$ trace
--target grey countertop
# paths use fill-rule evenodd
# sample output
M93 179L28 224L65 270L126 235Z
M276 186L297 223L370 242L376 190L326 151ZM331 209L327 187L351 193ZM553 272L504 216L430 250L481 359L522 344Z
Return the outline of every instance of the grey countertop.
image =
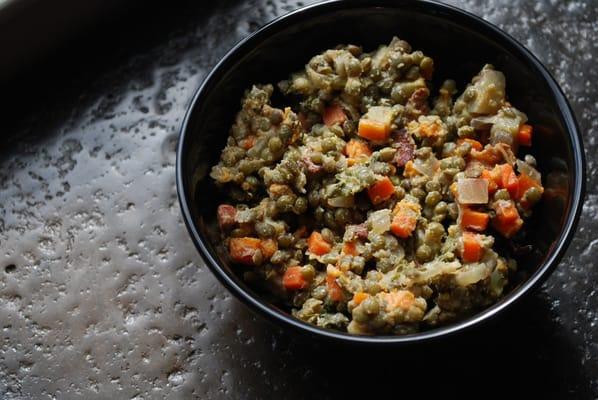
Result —
M598 67L598 1L581 1L450 1L492 22L521 41L548 66L570 99L583 133L588 161L588 192L579 229L563 261L541 290L496 322L455 339L425 347L386 349L346 349L287 334L252 314L217 282L195 251L180 217L174 179L175 146L182 118L195 90L212 66L237 41L275 17L309 1L225 1L210 7L182 1L176 9L150 11L114 44L100 46L107 56L89 57L67 73L58 74L50 92L24 112L3 116L4 137L17 138L0 146L0 397L8 399L105 399L335 398L361 392L388 391L398 397L407 391L471 394L474 382L483 382L486 394L532 395L536 398L598 399L598 268L598 142Z

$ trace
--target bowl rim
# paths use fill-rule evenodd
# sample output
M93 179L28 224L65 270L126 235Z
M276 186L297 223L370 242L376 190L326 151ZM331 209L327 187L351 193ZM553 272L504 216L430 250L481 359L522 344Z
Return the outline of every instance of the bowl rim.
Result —
M511 36L484 19L454 6L427 0L327 0L302 7L274 19L235 44L208 73L195 93L188 107L182 124L177 147L176 172L177 193L185 224L196 248L211 271L228 290L251 309L270 320L300 332L340 342L371 345L419 343L433 340L469 330L496 316L520 300L527 293L538 287L556 267L562 258L574 235L582 209L585 195L586 168L582 137L573 111L564 93L552 75L533 53ZM466 19L471 29L491 38L515 54L524 58L544 79L556 101L572 145L574 182L571 189L572 197L567 209L568 217L554 244L552 253L529 278L495 304L467 318L448 325L429 330L401 336L383 335L362 336L318 327L300 320L246 291L227 274L208 250L203 241L210 241L200 233L193 220L186 196L187 180L183 175L185 156L184 152L187 135L191 135L189 125L195 110L200 106L203 93L210 90L213 83L219 79L236 60L237 55L269 35L282 25L298 22L312 14L328 13L347 8L406 8L415 8L429 12L434 11Z

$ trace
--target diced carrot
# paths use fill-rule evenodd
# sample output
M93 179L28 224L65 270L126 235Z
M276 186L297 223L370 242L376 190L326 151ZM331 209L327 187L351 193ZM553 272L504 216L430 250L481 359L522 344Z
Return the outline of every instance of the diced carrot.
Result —
M465 208L462 213L461 218L461 226L466 229L470 229L478 231L484 231L487 227L489 220L489 215L486 213L474 211L468 208Z
M514 222L519 218L519 214L513 202L511 201L498 201L494 206L496 213L496 217L501 219L506 222Z
M482 255L483 250L477 234L469 232L463 232L463 241L462 260L465 262L476 262L480 260Z
M336 277L332 275L328 274L326 278L326 282L329 296L332 301L338 302L343 301L344 297L343 291L336 281Z
M387 305L387 311L392 311L393 309L400 308L404 310L408 310L415 302L415 295L411 291L405 290L398 290L396 291L392 291L388 293L383 293L383 296L386 301Z
M368 144L360 140L352 139L347 142L344 150L346 155L351 158L356 158L361 156L365 156L369 157L372 153L371 149L369 148Z
M229 252L231 257L235 262L246 265L254 265L253 257L256 251L261 249L261 240L256 238L248 237L243 237L239 238L231 238L229 242Z
M508 238L512 237L516 233L517 233L523 224L523 221L520 217L516 207L512 201L498 201L494 206L496 214L492 221L492 226L505 237Z
M298 266L288 267L283 276L282 282L284 287L288 290L299 290L303 289L308 286L308 283L302 272L302 267Z
M517 134L517 141L520 145L527 146L531 146L532 144L532 138L533 128L531 125L527 124L523 124L519 129L519 130Z
M358 126L358 135L369 140L376 141L381 141L385 140L389 137L390 133L390 127L382 122L364 118L360 118Z
M240 141L240 145L246 150L248 150L252 148L255 145L256 141L256 136L254 135L249 135Z
M523 224L523 219L519 218L512 222L508 222L503 219L499 218L495 218L492 222L492 226L506 238L510 238L516 234L520 229Z
M347 116L341 106L337 104L333 104L325 109L323 116L323 120L325 125L330 127L336 124L341 124L347 120Z
M378 204L390 198L394 194L395 188L391 181L388 177L384 177L378 181L368 188L367 192L370 199L373 204Z
M405 199L404 199L397 203L393 211L394 216L391 223L391 232L397 236L403 238L409 237L416 227L418 217L421 213L421 206L417 203L413 203Z
M509 164L502 164L501 169L502 167L501 174L501 187L507 189L511 197L512 198L516 198L518 193L519 188L519 184L518 179L511 165Z
M346 242L343 244L342 253L347 255L354 256L358 255L356 244L354 241L349 241L351 242Z
M517 196L517 200L520 200L524 195L527 190L533 187L538 188L542 193L544 189L540 183L533 179L528 175L522 172L519 177L519 191Z
M495 152L493 148L488 147L483 150L479 151L473 149L470 153L471 157L476 160L484 164L489 166L493 166L501 161L501 156Z
M331 246L322 236L319 232L315 231L309 237L307 242L308 246L308 250L312 253L318 255L318 256L329 253L331 250Z
M408 238L415 229L417 222L417 218L414 216L402 214L394 215L391 225L391 232L397 236L404 239Z
M477 151L482 151L483 149L483 145L478 141L473 139L467 138L462 138L464 139L459 139L456 144L469 143L473 149Z
M261 241L260 246L261 251L262 249L263 256L267 259L268 259L278 250L278 246L277 241L276 241L272 239L266 239Z
M498 185L495 177L490 170L484 169L481 174L481 178L486 179L488 182L488 192L490 195L494 193L498 188Z
M355 305L359 305L360 304L371 295L367 294L369 293L362 292L358 292L354 294L353 299L352 299Z

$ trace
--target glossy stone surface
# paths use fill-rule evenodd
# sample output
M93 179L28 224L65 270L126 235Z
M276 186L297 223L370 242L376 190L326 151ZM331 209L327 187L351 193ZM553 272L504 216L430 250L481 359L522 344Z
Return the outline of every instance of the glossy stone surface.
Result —
M596 398L598 394L598 293L596 289L598 248L598 136L597 46L598 41L597 4L591 0L570 2L450 1L494 23L521 41L547 65L570 99L583 132L588 160L588 194L579 230L561 264L542 289L497 322L454 339L424 347L369 350L341 348L285 333L254 315L220 286L197 254L181 221L174 181L175 144L182 119L192 95L209 70L235 42L268 21L307 2L254 0L247 2L228 1L210 8L184 3L179 10L166 12L169 23L145 28L156 30L149 43L124 42L110 61L63 82L53 101L18 116L7 136L20 138L1 147L0 159L0 397L9 399L96 398L134 399L191 398L335 398L347 393L385 391L398 395L414 387L421 393L444 392L473 393L473 381L482 381L489 393L526 393L538 398Z

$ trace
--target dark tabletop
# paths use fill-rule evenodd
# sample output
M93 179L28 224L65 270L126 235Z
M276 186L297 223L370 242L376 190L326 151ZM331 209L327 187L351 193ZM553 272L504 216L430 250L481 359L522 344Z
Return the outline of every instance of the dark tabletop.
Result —
M44 62L44 69L33 66L12 82L10 102L3 110L0 155L0 397L10 399L96 398L131 399L227 398L254 399L351 398L358 393L370 399L383 390L395 398L405 398L408 391L425 397L438 393L474 394L478 399L506 394L511 398L598 399L598 295L596 291L598 247L598 143L597 1L454 1L450 2L494 23L519 40L545 63L570 99L582 129L588 162L588 192L578 232L562 262L541 290L507 313L502 319L461 336L427 346L377 349L341 348L288 334L255 316L217 282L196 253L180 217L174 181L175 146L182 118L193 94L209 70L234 43L273 18L309 1L222 1L215 7L188 1L167 9L155 4L101 26L101 32L70 43Z

